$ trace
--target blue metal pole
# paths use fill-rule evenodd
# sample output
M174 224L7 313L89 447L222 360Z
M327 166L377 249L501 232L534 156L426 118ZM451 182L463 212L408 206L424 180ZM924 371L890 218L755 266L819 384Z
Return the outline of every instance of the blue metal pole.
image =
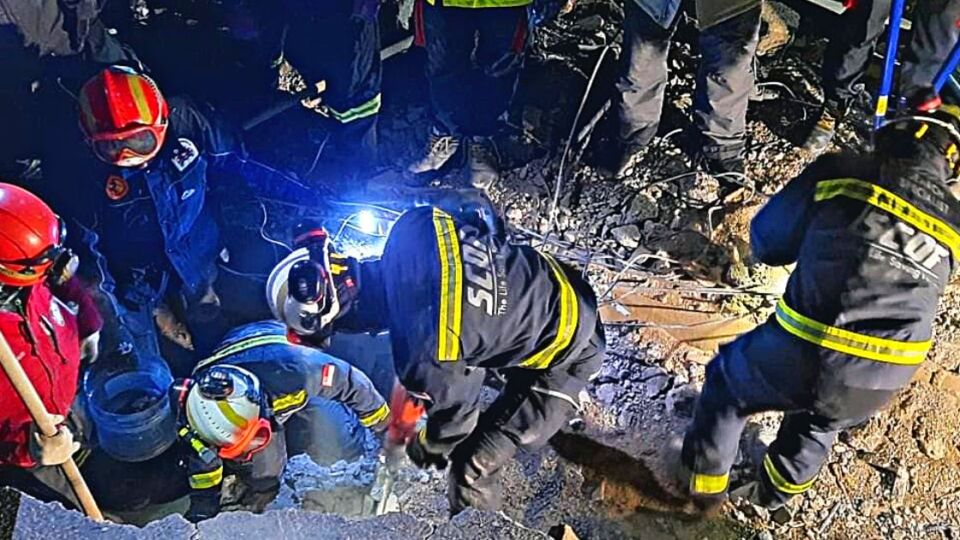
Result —
M906 0L894 0L892 7L889 24L889 34L882 81L877 100L874 121L874 128L878 129L886 115L888 107L889 97L892 89L895 65L903 15Z
M933 86L936 93L939 94L949 77L956 69L959 64L960 66L960 41L958 41L953 48L947 60L941 68L934 80Z

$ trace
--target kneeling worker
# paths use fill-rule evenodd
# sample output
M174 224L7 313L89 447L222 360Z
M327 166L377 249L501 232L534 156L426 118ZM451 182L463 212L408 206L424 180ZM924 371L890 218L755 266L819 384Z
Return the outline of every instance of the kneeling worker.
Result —
M171 388L176 402L182 405L180 437L184 444L185 462L193 489L188 519L195 521L211 517L219 513L221 485L225 465L239 475L249 490L241 504L260 511L276 496L287 457L283 426L286 421L309 406L311 398L323 398L345 404L355 412L361 425L376 430L384 428L389 420L389 407L365 375L348 364L312 348L292 344L287 340L285 328L274 321L249 324L231 331L212 356L199 363L192 379L180 380Z
M455 217L431 206L405 212L393 226L381 260L360 263L333 253L323 230L302 230L295 243L301 247L276 267L268 280L268 299L275 313L295 333L309 340L325 336L333 329L347 331L390 331L395 367L400 381L412 395L424 402L427 412L426 426L407 447L407 454L418 467L450 468L449 511L454 515L469 506L494 510L501 504L500 472L519 450L540 447L570 420L579 407L579 395L591 377L599 371L605 346L594 293L579 272L530 247L512 244L489 228L479 217L464 213ZM488 369L506 381L498 400L481 414L480 395Z
M797 265L771 319L724 348L707 368L706 381L682 448L680 476L689 476L689 493L702 510L714 509L724 499L742 431L750 414L774 410L787 412L760 468L758 481L741 489L747 499L773 510L783 506L790 497L810 489L840 430L860 424L887 403L912 377L932 347L931 336L939 299L960 257L960 205L951 190L960 175L960 109L944 107L893 119L878 131L875 155L832 154L817 160L769 201L752 222L752 248L759 261L772 265Z

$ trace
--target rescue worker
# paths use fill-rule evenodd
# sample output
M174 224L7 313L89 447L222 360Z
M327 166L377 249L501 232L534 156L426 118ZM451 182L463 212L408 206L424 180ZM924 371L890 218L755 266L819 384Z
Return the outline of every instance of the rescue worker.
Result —
M759 469L759 481L744 487L742 493L750 500L773 510L785 504L791 497L810 489L839 432L866 421L909 382L929 351L938 302L960 255L960 206L954 195L960 170L960 110L946 106L938 110L907 115L888 122L878 133L875 154L827 154L815 162L771 199L753 219L751 234L753 252L759 261L771 265L797 264L774 315L764 324L724 347L707 367L706 380L682 448L681 463L691 496L703 509L714 508L723 500L741 433L751 414L774 410L787 413Z
M118 343L134 342L137 354L160 357L152 313L165 297L176 313L182 313L198 357L209 353L229 327L221 314L219 297L214 288L218 263L226 258L218 217L226 199L244 190L244 185L223 174L215 183L209 179L216 165L238 146L228 130L214 116L183 99L166 100L152 79L127 67L110 66L85 83L78 97L80 129L51 130L44 162L44 194L63 216L74 220L84 233L76 247L93 255L83 273L100 282L120 320Z
M289 62L303 78L308 87L308 108L316 128L308 135L322 145L322 157L333 156L322 164L324 179L345 183L364 178L377 164L377 121L381 105L380 33L377 18L380 0L341 0L320 3L316 0L284 0L278 3L260 0L233 0L228 7L228 19L241 28L253 29L244 39L262 44L261 50L273 55L263 62L272 64L269 77L271 90L275 90L277 70L283 61ZM311 92L321 81L326 87L318 96Z
M526 38L526 9L532 0L418 0L414 11L416 43L425 46L427 57L426 74L429 84L434 121L424 152L409 167L410 172L417 174L440 170L463 146L467 156L466 162L471 185L484 190L499 178L499 158L491 138L498 130L498 119L506 110L515 88Z
M759 37L761 7L759 0L740 0L725 2L697 0L696 7L701 57L696 79L693 122L697 131L695 147L705 170L728 183L736 181L744 172L743 156L747 105L754 86L753 62ZM632 0L624 3L624 44L621 71L614 100L618 126L616 143L600 152L598 159L601 171L613 177L621 177L632 168L639 151L652 141L658 130L668 78L668 53L680 16L680 0Z
M24 189L8 184L0 184L0 331L59 429L56 436L48 437L40 433L21 398L6 375L0 373L0 485L12 486L43 500L56 500L76 508L81 507L59 465L70 459L81 445L65 422L76 393L81 361L95 361L101 320L93 302L78 280L69 276L77 260L63 245L65 230L62 222L42 200Z
M309 419L325 401L340 402L352 410L361 426L379 431L386 427L390 413L387 403L364 374L344 362L315 349L290 343L284 326L273 320L245 325L229 332L213 355L199 363L191 379L178 381L172 389L176 401L182 404L181 426L178 433L183 443L184 461L192 490L188 518L195 521L211 517L219 513L221 485L225 467L239 475L248 490L242 502L246 506L261 510L274 499L279 490L281 476L287 460L287 445L283 425L295 415Z
M469 507L496 510L502 499L500 473L519 449L534 449L544 444L579 411L579 394L600 368L605 345L594 293L579 272L528 246L513 244L473 212L461 212L455 217L435 207L420 207L404 213L392 227L382 258L361 263L333 252L324 230L301 229L295 243L300 247L274 269L268 281L268 299L276 315L297 335L311 341L322 340L333 331L389 331L397 377L409 393L426 404L427 424L407 447L407 455L419 468L450 466L448 495L451 515ZM505 381L499 398L481 414L480 393L488 371Z
M829 25L833 31L824 54L821 73L824 102L818 119L807 136L803 147L815 155L825 151L833 139L837 127L857 104L872 103L872 99L866 91L862 79L878 41L883 32L891 10L892 0L859 0L848 3L838 23ZM933 0L917 3L911 18L913 23L911 40L903 58L899 94L904 97L915 107L936 97L929 94L934 78L960 36L960 0Z

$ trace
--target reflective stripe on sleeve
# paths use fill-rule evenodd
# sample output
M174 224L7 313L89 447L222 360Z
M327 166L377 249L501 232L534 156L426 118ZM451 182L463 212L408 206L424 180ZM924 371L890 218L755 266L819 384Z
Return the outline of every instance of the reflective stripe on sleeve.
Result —
M782 297L776 306L776 318L781 327L794 336L822 347L866 359L902 365L916 365L922 363L933 341L909 342L886 339L857 333L824 324L800 314L788 306Z
M192 489L208 489L217 486L222 482L223 476L223 467L222 465L212 471L190 475L189 482Z
M378 424L390 414L390 410L387 404L385 403L375 411L369 414L359 417L360 424L365 427L369 427Z
M275 414L283 414L288 412L292 409L302 406L307 402L307 394L306 390L301 390L299 391L282 395L274 399L271 406Z
M764 458L763 462L764 470L774 488L783 493L791 495L796 495L804 492L810 489L816 480L816 477L802 484L795 484L788 481L784 478L776 468L768 453Z
M714 475L694 473L691 477L690 484L691 493L703 495L713 495L720 494L726 491L729 479L729 474Z
M520 363L520 367L535 369L545 369L549 367L558 354L565 350L573 340L578 325L579 309L576 294L566 275L560 265L552 256L545 254L540 254L548 263L560 288L560 310L557 325L557 332L553 341L545 347Z
M945 222L919 209L906 200L884 188L863 180L851 178L845 178L817 182L814 201L822 201L842 196L862 201L886 212L928 234L950 250L955 261L960 261L960 234Z
M341 123L347 123L362 119L379 113L382 103L382 96L378 92L374 97L363 103L357 106L342 112L336 110L328 106L327 109L331 117Z
M439 256L440 272L439 295L439 318L437 332L438 345L437 358L441 362L458 360L460 355L461 312L462 306L462 266L459 241L453 218L441 210L433 208L433 220Z

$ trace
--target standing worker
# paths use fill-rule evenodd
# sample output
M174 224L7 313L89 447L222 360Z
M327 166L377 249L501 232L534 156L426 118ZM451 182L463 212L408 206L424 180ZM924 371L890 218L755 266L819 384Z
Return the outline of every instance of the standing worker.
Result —
M771 265L797 264L774 315L766 323L724 347L707 367L706 381L683 445L680 470L694 502L704 509L715 508L724 499L742 430L751 414L773 410L786 412L777 436L768 449L759 472L759 482L743 488L751 501L773 510L782 507L792 496L811 489L839 431L862 423L893 397L897 390L909 382L932 346L931 337L939 299L960 257L960 206L951 188L960 174L960 109L946 107L893 119L878 131L876 153L824 155L773 197L752 221L752 251L761 262Z
M323 230L302 230L294 243L301 247L278 265L268 280L268 298L276 316L300 336L324 338L330 331L389 331L396 373L409 394L425 403L427 424L407 447L407 454L418 467L450 468L449 511L454 515L468 507L497 511L503 495L498 477L519 449L533 450L545 444L580 408L579 394L600 368L605 346L594 293L580 273L531 247L511 244L477 215L462 211L456 218L435 207L422 207L404 213L392 228L381 260L360 263L333 253ZM481 414L480 393L488 371L506 381L498 399Z
M706 171L729 183L736 183L734 176L742 176L744 171L743 156L748 101L754 86L753 62L759 37L761 7L759 0L738 0L727 2L697 0L696 5L701 57L697 74L694 101L694 124L697 130L697 149ZM618 123L617 143L600 153L600 167L610 175L618 178L629 172L641 150L652 141L658 130L668 78L668 53L680 16L680 0L629 0L625 2L624 43L621 74L617 82L618 93L614 100Z
M499 178L499 157L491 138L498 130L498 118L506 111L515 88L526 38L526 7L533 0L418 0L415 12L417 42L425 45L427 56L426 74L429 84L434 121L425 150L409 168L411 173L424 173L439 170L464 146L467 151L468 175L473 186L482 189L489 187Z
M199 362L192 378L176 382L172 391L183 412L179 431L192 490L188 518L195 521L212 517L220 511L220 497L224 466L238 474L248 490L241 504L261 510L276 497L280 487L280 479L287 460L287 442L283 426L297 414L308 424L330 410L322 401L341 403L353 411L360 426L380 431L388 425L390 413L387 403L364 374L346 363L312 348L289 343L285 326L273 321L247 324L231 331L211 357Z
M69 277L77 262L71 252L63 247L65 231L61 221L41 199L21 188L8 184L0 185L0 331L59 429L55 437L47 437L40 433L24 403L6 375L0 375L0 485L9 485L44 500L56 500L78 509L80 505L66 476L58 465L67 462L80 446L65 421L75 397L81 361L92 362L96 359L97 342L102 321L92 300L77 279Z
M834 138L837 127L858 103L872 102L862 80L878 40L883 33L892 5L892 0L859 0L855 2L847 2L848 6L837 23L829 25L833 33L824 54L821 73L824 99L819 118L806 138L803 148L816 155L826 150ZM917 2L913 17L912 37L904 58L900 81L900 95L904 97L915 107L935 98L930 92L934 78L960 36L960 0L929 0Z

